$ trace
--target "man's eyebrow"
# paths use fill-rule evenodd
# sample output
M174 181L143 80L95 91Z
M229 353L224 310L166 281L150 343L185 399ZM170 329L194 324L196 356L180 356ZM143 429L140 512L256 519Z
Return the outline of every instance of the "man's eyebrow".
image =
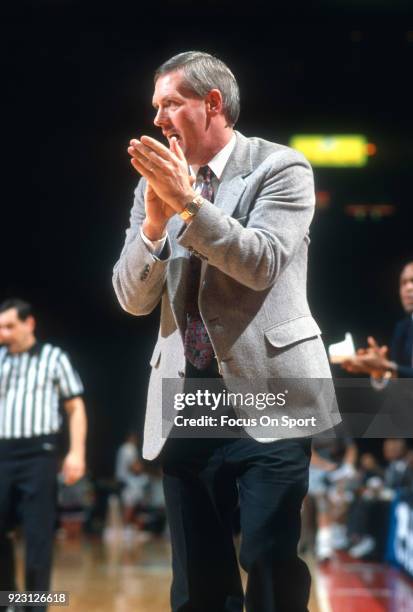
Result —
M177 102L178 98L176 96L170 95L166 95L159 101L162 103L168 102L176 100ZM159 107L159 103L155 102L152 99L152 105L155 109Z

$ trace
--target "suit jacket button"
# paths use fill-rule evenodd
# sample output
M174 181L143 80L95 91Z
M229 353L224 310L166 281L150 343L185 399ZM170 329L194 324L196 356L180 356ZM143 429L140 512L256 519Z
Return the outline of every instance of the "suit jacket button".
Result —
M184 378L185 374L185 372L181 370L179 370L178 373L179 377Z

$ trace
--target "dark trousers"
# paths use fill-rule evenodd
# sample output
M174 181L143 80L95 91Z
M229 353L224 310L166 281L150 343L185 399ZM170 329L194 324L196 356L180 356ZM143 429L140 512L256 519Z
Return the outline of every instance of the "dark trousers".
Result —
M232 534L234 512L239 502L241 529L240 565L249 573L245 601L247 612L306 612L311 582L307 565L296 555L301 526L300 515L301 505L308 488L308 469L311 452L311 439L292 439L260 444L252 439L177 439L169 438L161 454L164 473L164 486L172 544L173 581L171 592L172 612L242 612L244 599Z
M0 590L17 590L14 580L13 553L8 533L10 526L15 523L17 506L22 521L25 546L25 581L24 590L49 590L56 509L56 480L57 462L55 453L45 453L0 459ZM47 608L35 607L32 609L40 612ZM24 585L20 585L20 591Z

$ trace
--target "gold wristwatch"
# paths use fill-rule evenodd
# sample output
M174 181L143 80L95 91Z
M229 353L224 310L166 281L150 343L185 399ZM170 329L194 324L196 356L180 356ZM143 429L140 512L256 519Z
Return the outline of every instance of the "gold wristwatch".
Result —
M200 195L196 195L191 202L188 203L179 215L184 221L186 221L191 218L192 218L197 214L201 207L204 202L204 198Z

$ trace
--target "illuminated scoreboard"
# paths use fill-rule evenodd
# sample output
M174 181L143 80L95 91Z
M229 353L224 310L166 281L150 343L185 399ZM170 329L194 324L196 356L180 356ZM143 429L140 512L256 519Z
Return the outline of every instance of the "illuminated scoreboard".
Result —
M290 146L302 152L313 166L326 167L364 167L367 163L368 157L375 154L376 148L374 144L368 143L367 138L362 135L350 135L294 135L290 141Z

